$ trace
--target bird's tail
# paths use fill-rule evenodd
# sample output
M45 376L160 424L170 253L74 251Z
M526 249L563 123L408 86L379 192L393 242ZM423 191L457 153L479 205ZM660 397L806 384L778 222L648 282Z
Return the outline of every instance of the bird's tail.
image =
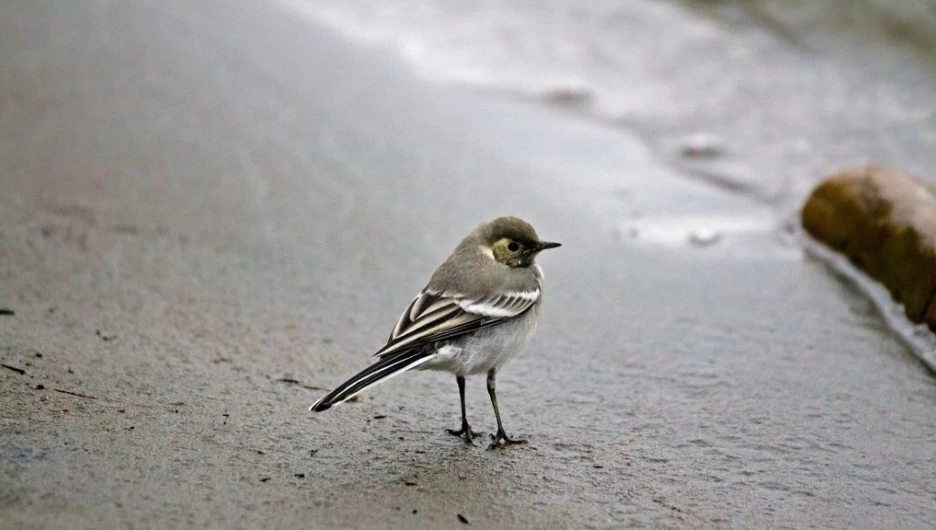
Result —
M420 348L411 350L405 350L385 357L358 373L317 401L310 407L310 411L319 412L326 410L335 405L341 403L378 384L432 359L435 354L433 350L426 348Z

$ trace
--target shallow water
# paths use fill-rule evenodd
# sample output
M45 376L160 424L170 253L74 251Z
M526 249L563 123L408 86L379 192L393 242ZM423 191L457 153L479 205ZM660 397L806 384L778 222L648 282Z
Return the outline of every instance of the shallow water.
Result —
M637 133L687 175L776 206L784 213L796 208L804 194L825 174L838 167L877 161L928 177L936 163L936 82L926 56L878 34L835 27L855 9L817 9L801 14L794 4L786 9L795 22L812 15L820 21L811 26L778 29L750 6L768 5L777 16L788 14L774 2L687 2L696 9L688 12L683 3L652 0L627 2L495 2L466 4L448 1L379 3L356 1L281 0L294 9L358 41L394 50L426 77L507 93L564 108L615 127ZM694 157L681 154L700 136L713 139L714 157ZM883 10L908 19L916 7L904 2Z

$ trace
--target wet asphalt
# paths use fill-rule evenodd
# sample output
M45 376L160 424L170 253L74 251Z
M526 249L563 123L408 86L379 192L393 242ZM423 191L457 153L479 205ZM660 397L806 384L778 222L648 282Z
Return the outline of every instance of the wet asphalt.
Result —
M931 523L936 387L927 371L887 333L867 302L805 255L767 206L688 180L634 136L531 104L431 83L413 76L392 56L350 43L267 2L113 2L89 0L52 5L17 2L0 7L0 302L16 314L0 316L0 516L14 528L231 527L564 527L927 528ZM306 409L324 391L367 364L405 305L465 232L502 213L522 216L564 247L540 258L547 280L545 315L530 349L499 376L499 399L508 430L531 443L499 452L465 446L443 431L459 421L455 378L434 373L409 373L327 413L312 415ZM694 219L721 215L749 228L702 246L683 235L646 244L619 217L634 208L648 208L687 235ZM488 433L495 424L481 380L468 383L469 418Z

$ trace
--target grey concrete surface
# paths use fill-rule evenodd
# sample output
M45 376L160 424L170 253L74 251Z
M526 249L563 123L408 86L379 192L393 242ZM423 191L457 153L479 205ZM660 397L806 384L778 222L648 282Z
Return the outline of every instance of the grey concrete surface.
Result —
M458 513L480 528L613 527L928 528L936 489L934 384L928 372L883 329L867 304L769 226L709 248L633 245L608 214L638 204L663 213L699 212L759 220L766 207L681 178L636 138L541 108L422 82L380 51L357 47L266 2L83 2L7 2L0 7L0 304L17 312L0 318L0 362L24 372L0 368L0 524L5 528L462 528ZM507 427L531 444L496 453L462 445L442 431L458 422L456 384L444 374L413 373L378 387L355 402L313 417L305 409L322 391L366 364L405 304L461 236L480 221L505 213L520 215L565 247L541 259L549 283L546 315L529 351L504 370L498 389ZM481 382L469 382L469 415L481 430L494 423ZM608 173L609 154L628 171Z

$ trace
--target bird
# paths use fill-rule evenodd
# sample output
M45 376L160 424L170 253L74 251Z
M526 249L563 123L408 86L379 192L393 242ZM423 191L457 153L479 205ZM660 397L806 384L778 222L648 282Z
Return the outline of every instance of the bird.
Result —
M355 397L363 391L412 369L445 371L454 374L460 397L461 425L460 429L446 429L447 433L463 438L468 446L481 434L472 430L466 416L465 399L466 376L486 374L486 384L497 425L497 433L491 435L490 449L525 443L526 440L510 438L504 429L496 395L496 377L500 369L512 358L524 349L535 331L544 295L544 275L536 259L541 251L558 247L560 243L542 241L528 222L514 216L503 216L478 226L465 237L432 275L428 283L410 303L396 322L385 345L374 354L377 360L318 400L309 409L314 412L321 412Z

